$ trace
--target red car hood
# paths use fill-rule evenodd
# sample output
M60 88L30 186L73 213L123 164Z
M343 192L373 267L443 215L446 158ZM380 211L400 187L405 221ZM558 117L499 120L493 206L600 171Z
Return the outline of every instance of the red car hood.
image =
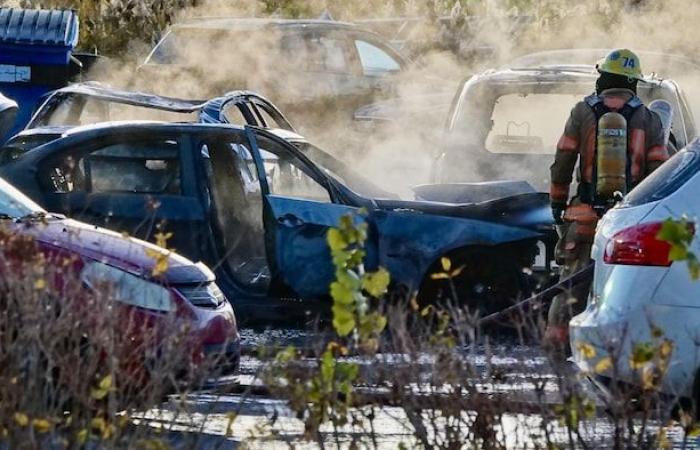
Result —
M214 274L202 263L195 263L177 254L150 243L138 239L127 237L115 232L69 219L56 219L50 218L46 221L22 222L16 226L23 227L23 232L33 235L41 245L56 247L90 259L97 260L149 279L160 255L167 257L167 270L158 278L167 284L202 283L215 280Z

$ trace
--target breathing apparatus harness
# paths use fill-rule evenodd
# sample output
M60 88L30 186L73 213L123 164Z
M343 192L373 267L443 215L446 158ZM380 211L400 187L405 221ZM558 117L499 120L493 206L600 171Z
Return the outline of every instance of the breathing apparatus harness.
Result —
M588 96L584 99L585 103L589 106L594 114L595 118L596 129L595 133L596 139L595 152L593 160L593 174L591 182L586 182L581 175L581 165L579 165L579 172L580 182L578 188L578 196L581 202L592 206L600 217L615 204L616 199L612 198L602 198L599 194L597 189L599 168L598 163L600 141L600 125L601 119L605 115L613 112L622 115L626 123L625 146L625 191L621 194L625 194L627 190L631 189L631 159L628 154L628 146L629 126L630 120L637 109L643 105L642 101L635 95L630 98L621 108L616 111L606 106L602 95L594 94Z

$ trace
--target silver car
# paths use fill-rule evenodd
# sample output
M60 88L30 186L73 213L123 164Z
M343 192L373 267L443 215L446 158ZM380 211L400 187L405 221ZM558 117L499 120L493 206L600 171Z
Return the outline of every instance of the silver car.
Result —
M675 398L684 397L698 399L698 369L700 365L700 282L693 280L686 262L671 262L669 255L672 246L658 236L665 220L686 218L678 228L691 240L689 250L700 255L700 242L693 238L695 231L693 223L700 214L700 140L696 139L687 147L675 155L627 195L621 204L608 212L598 224L592 255L595 265L594 279L586 310L570 321L570 335L573 358L577 366L586 373L607 393L610 380L638 387L654 383L661 393Z

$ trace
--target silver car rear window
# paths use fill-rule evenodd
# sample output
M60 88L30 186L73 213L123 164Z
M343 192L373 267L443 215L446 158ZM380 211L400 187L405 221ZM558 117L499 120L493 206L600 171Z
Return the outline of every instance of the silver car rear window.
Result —
M693 146L677 153L644 180L626 196L621 206L636 206L660 200L670 195L683 185L695 174L700 170L700 155Z

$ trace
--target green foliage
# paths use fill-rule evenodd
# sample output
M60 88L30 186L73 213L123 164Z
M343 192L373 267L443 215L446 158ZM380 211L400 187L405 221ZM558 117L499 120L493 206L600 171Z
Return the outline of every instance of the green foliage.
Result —
M691 223L685 218L678 220L669 218L665 220L656 238L670 244L669 260L674 261L686 261L692 278L696 281L700 276L700 262L695 254L688 249L693 239L694 234L694 230Z
M385 317L371 308L371 299L377 299L386 293L390 282L389 273L383 268L368 273L364 267L363 260L366 253L364 247L367 237L367 225L363 220L362 213L357 216L343 216L337 228L330 229L327 235L327 241L331 252L336 278L329 287L332 300L332 324L339 338L350 337L355 349L371 353L377 351L379 334L385 329L387 322ZM317 435L322 424L330 421L335 428L349 423L349 412L353 399L353 384L359 376L359 365L339 360L338 356L347 354L348 348L336 342L330 342L319 358L317 366L311 371L297 370L301 362L296 348L288 347L277 354L271 369L264 376L266 384L289 400L290 407L304 422L307 437Z
M633 369L637 369L641 367L652 360L655 357L656 349L652 342L642 342L634 345L632 349L632 353L630 357L630 364Z
M333 300L332 310L334 327L339 336L345 337L354 332L354 337L362 347L371 349L376 341L376 337L386 327L386 319L377 313L370 312L370 299L382 297L387 291L390 281L390 275L385 269L380 268L373 272L365 272L363 260L366 253L364 247L367 237L367 223L361 220L361 215L355 217L347 215L342 217L338 227L328 230L327 239L335 269L335 279L330 286L330 293Z

